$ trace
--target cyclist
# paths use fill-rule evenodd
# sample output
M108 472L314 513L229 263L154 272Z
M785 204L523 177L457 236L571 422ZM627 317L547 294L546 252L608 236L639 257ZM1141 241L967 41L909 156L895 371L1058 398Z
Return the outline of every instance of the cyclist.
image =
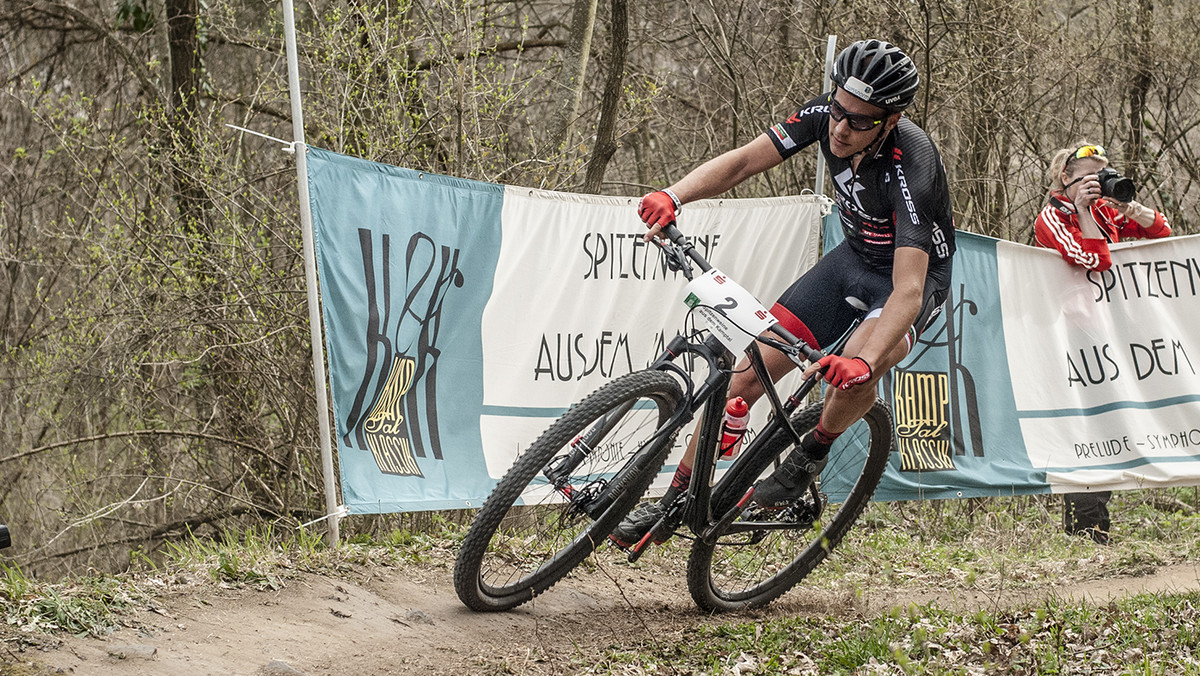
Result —
M804 371L805 378L822 371L829 384L821 420L772 475L755 485L754 501L763 508L781 508L803 495L819 472L834 440L873 407L877 380L901 360L938 313L947 294L955 245L949 190L939 152L928 135L901 113L914 99L920 81L914 62L897 47L877 39L852 43L837 56L832 73L835 88L802 105L796 113L743 146L709 160L666 189L645 195L639 205L639 215L649 228L644 238L649 242L688 202L713 197L774 166L816 142L830 167L845 240L784 292L771 311L784 327L816 348L829 345L865 312L865 318L850 339L842 356L827 356ZM696 440L695 434L663 499L642 505L617 526L611 538L625 547L638 541L662 516L666 508L689 485ZM764 391L744 359L732 377L729 395L753 404ZM780 351L766 350L763 355L772 378L778 380L795 366ZM844 299L850 295L868 304L865 311L855 310Z

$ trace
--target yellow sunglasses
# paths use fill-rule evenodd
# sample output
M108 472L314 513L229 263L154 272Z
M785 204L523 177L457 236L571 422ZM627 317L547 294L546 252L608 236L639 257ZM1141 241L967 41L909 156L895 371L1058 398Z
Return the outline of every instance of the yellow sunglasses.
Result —
M1105 149L1101 146L1097 145L1086 145L1077 149L1074 154L1074 159L1080 159L1093 156L1106 157Z

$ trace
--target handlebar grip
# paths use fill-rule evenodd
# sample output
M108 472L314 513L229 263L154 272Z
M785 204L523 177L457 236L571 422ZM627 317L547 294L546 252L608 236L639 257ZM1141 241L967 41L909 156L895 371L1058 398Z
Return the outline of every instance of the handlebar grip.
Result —
M661 228L661 233L671 241L678 245L683 246L685 239L683 233L676 227L676 222L672 221L672 222Z
M660 233L684 251L685 255L697 264L702 271L706 272L712 269L712 265L704 258L686 238L678 228L673 220L672 222L660 228Z

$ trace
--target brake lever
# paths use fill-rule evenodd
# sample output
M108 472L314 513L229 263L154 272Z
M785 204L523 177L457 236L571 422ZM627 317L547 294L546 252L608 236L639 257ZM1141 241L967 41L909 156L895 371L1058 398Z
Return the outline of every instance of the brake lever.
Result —
M809 368L819 360L810 360L801 350L799 346L790 344L764 335L757 336L758 341L783 353L789 357L798 367L804 368L805 363L809 364ZM814 375L823 375L827 367L823 366L816 371ZM814 356L818 355L823 356L819 351L814 351Z
M666 259L668 268L673 271L683 272L686 278L690 280L693 276L693 269L690 263L680 247L672 242L666 241L656 237L651 240L659 247Z

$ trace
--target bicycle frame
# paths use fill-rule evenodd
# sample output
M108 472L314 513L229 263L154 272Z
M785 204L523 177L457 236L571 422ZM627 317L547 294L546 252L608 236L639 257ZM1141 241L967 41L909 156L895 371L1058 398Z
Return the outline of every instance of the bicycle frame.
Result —
M677 524L685 524L699 537L706 539L723 530L740 513L752 495L752 491L743 496L733 508L720 515L712 514L711 492L728 388L734 361L732 353L712 335L698 343L679 335L670 342L664 352L649 368L672 371L681 376L687 386L685 400L678 413L661 428L669 432L690 421L703 407L692 471L693 479L688 489L668 510L661 522L629 550L629 561L637 560L650 542L668 528L673 532ZM756 459L758 448L777 433L786 432L797 445L801 438L789 421L791 416L821 379L807 378L786 401L781 400L763 360L759 343L781 350L801 367L800 355L813 364L825 355L808 345L776 323L769 329L785 342L758 335L744 352L772 407L772 415L756 437L748 443L729 470ZM663 231L678 248L680 256L664 250L673 268L677 265L689 280L693 277L684 255L706 271L711 267L672 224ZM697 388L691 375L673 362L682 354L692 354L708 365L708 374ZM829 354L840 354L857 325L857 320L830 349ZM755 524L755 528L792 528L794 524Z

